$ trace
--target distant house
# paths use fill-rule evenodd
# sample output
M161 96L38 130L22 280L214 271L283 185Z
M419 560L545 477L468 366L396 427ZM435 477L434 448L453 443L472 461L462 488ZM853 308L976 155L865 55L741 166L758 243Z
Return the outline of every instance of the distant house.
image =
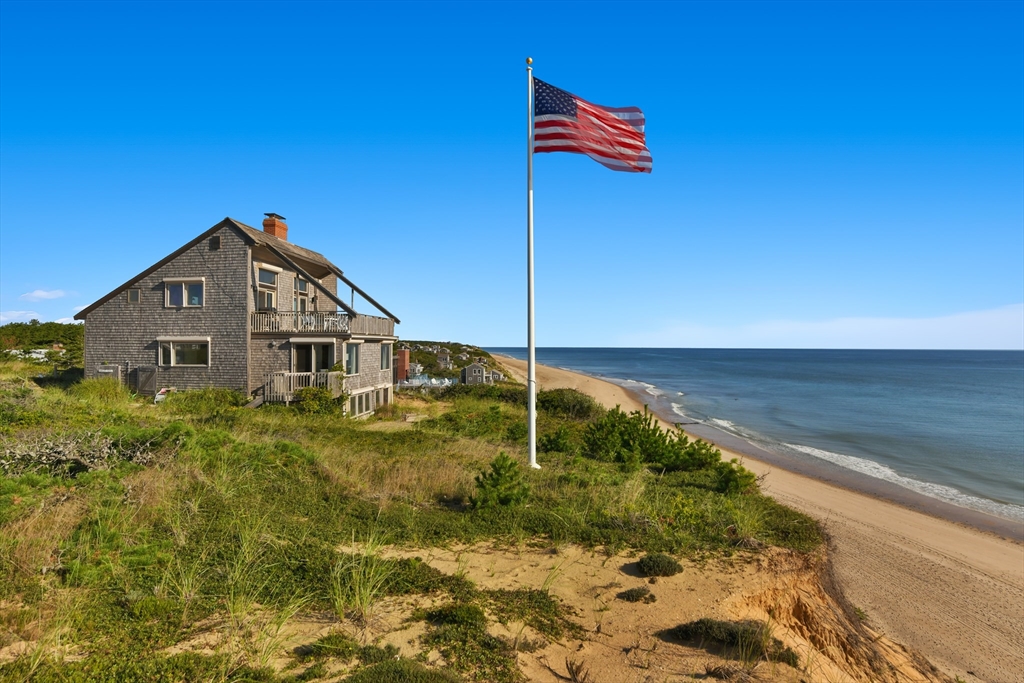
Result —
M465 361L469 360L470 356L466 353L461 353L456 356L457 359L461 361Z
M410 362L408 368L408 373L409 377L423 374L424 370L424 365L419 363Z
M490 383L490 376L486 368L482 365L477 363L473 363L462 368L460 377L461 383L469 385Z
M505 377L502 373L496 370L490 370L490 378L491 382L495 382L504 381Z
M446 350L442 350L437 353L437 362L440 369L445 370L450 370L455 368L450 356L450 352Z
M269 212L260 231L228 217L79 312L74 318L85 321L85 375L92 378L111 366L119 366L125 379L141 393L153 394L162 387L186 388L223 387L241 390L269 401L291 401L297 389L310 385L328 387L334 395L350 394L349 413L363 414L391 401L394 327L399 320L344 276L341 270L322 255L288 242L285 218ZM375 307L384 317L360 314L337 295L341 283ZM341 364L345 373L332 369Z
M408 348L399 348L395 355L394 371L394 383L396 384L401 381L405 381L409 379L410 351Z

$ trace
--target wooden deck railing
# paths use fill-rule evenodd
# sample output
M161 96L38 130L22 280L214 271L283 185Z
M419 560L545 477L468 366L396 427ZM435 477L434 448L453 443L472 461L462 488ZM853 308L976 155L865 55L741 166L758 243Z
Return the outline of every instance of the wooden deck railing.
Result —
M350 329L352 334L357 334L387 336L394 336L394 323L393 319L374 316L361 315L357 315L350 321Z
M289 403L295 399L295 392L304 387L323 387L330 390L332 397L337 398L342 394L343 388L344 373L340 372L323 371L321 372L304 372L298 373L282 372L270 373L266 378L264 389L264 400L268 402Z
M256 311L251 314L251 332L293 332L348 333L350 329L350 316L333 312L296 312Z
M325 312L256 311L251 314L251 332L289 332L312 333L347 334L386 336L394 336L394 321L388 318L363 315L352 317L343 313Z

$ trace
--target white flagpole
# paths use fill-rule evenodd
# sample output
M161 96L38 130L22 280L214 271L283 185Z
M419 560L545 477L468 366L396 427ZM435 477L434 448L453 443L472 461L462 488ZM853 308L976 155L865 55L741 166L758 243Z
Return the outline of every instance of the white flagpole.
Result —
M534 315L534 259L533 236L533 155L534 151L533 104L534 92L532 70L532 58L526 58L528 82L528 132L527 185L527 253L528 305L528 375L527 380L528 402L528 442L529 464L531 468L541 469L536 460L536 373Z

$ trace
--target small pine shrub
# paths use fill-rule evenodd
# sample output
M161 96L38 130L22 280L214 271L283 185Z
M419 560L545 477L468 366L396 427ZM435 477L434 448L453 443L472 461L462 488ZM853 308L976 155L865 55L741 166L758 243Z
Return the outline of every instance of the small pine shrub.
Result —
M529 487L524 480L523 472L518 463L502 451L490 464L490 472L484 471L475 478L477 489L477 496L471 498L471 504L476 508L490 508L500 506L518 505L526 501L530 493Z
M295 402L299 411L305 414L328 414L335 411L337 405L329 389L322 387L303 387L295 392Z
M726 494L743 494L756 490L757 476L739 464L735 458L728 462L718 462L713 466L717 481L714 488L716 492ZM700 441L696 443L705 443Z
M663 553L648 554L641 558L637 564L639 570L642 575L646 577L666 577L675 575L683 571L682 567L675 559L668 555Z
M555 431L547 434L542 434L538 440L538 449L542 452L548 453L552 452L563 453L575 453L578 448L574 439L573 434L568 427L564 425L560 425Z
M653 465L666 471L693 471L711 468L721 461L721 452L711 444L700 440L693 442L679 430L663 430L648 410L624 413L617 407L589 424L583 436L584 443L583 454L592 459L618 463L627 471L635 471L645 465Z

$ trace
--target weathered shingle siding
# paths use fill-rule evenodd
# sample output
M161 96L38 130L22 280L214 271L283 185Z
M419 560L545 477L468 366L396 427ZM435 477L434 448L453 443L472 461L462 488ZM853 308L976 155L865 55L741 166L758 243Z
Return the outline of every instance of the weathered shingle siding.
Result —
M334 312L337 308L336 304L329 297L324 296L322 292L317 291L317 304L315 310ZM336 275L330 274L321 279L321 284L330 292L338 296L337 283ZM342 301L346 301L344 297L340 297Z
M105 362L130 366L130 380L134 381L136 367L158 365L158 336L210 337L210 367L159 367L158 386L187 389L211 386L246 389L248 384L247 364L249 332L248 312L252 296L248 284L249 248L236 231L226 226L215 234L220 237L220 249L211 249L210 239L204 240L130 287L140 289L140 304L128 304L126 292L122 292L87 314L85 322L85 377L95 377L97 366ZM164 280L178 278L205 277L204 306L192 308L170 308L164 306Z
M250 342L250 363L249 392L254 391L263 385L268 374L272 372L291 371L291 344L283 338L253 337Z
M358 375L349 376L345 378L344 387L345 393L354 394L368 389L393 385L393 373L391 369L381 370L381 342L366 342L361 344L360 357L360 371Z

